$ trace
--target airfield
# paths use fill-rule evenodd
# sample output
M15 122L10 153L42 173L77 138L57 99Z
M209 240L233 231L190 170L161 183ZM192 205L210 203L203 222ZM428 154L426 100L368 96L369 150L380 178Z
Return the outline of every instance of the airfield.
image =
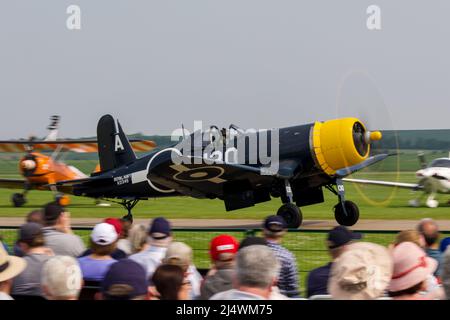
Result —
M142 200L133 210L133 214L136 221L146 223L152 218L159 216L164 216L173 221L175 227L189 227L216 228L220 227L239 228L256 228L260 226L260 222L268 215L275 214L280 204L280 200L276 198L249 208L234 211L226 212L222 200L196 199L188 197L170 197L164 198ZM449 195L438 195L440 207L432 209L424 206L415 208L409 206L408 201L420 194L409 190L372 186L357 186L346 182L346 198L357 203L360 208L360 220L351 228L362 230L399 230L413 227L417 220L428 217L441 221L443 230L450 230L450 221L442 221L450 218ZM417 155L412 151L400 155L399 159L392 157L373 167L357 173L352 177L409 182L416 182L415 172L418 168ZM53 199L52 193L44 191L31 191L27 196L28 201L23 207L17 208L12 207L10 200L11 194L16 191L9 189L0 189L0 225L20 225L28 212L42 206ZM112 202L110 207L97 207L92 199L72 196L69 208L73 225L89 226L106 217L122 217L126 211L118 204ZM302 207L303 221L302 229L327 229L336 224L332 210L336 202L336 196L325 190L325 202L317 205ZM20 177L17 173L17 162L13 160L5 160L0 166L0 171L3 177ZM96 160L72 160L67 162L85 172L89 172L96 164ZM426 155L428 159L447 156L445 152L436 152Z
M249 208L226 212L222 200L194 199L187 196L142 200L133 210L134 220L148 223L149 219L160 216L164 216L172 220L176 227L228 227L232 228L249 227L259 227L261 221L268 215L275 214L282 201L276 198ZM433 209L423 206L415 208L409 206L408 201L421 193L408 190L375 186L364 186L345 183L346 191L346 198L357 203L360 208L360 219L353 229L368 230L398 230L413 227L413 223L425 217L441 220L442 228L450 231L450 197L446 195L437 195L441 206ZM415 171L419 169L417 150L396 150L400 155L391 157L375 165L353 175L352 177L416 183ZM17 208L13 207L10 200L12 194L18 190L0 188L0 225L19 225L27 213L42 206L53 199L53 193L45 191L32 191L27 194L27 202L23 207ZM112 202L110 207L97 207L93 199L71 196L71 203L69 207L73 224L83 226L92 225L105 217L122 217L125 213L124 209L118 204ZM302 207L303 221L302 229L327 229L336 224L332 209L337 201L336 196L324 189L325 203ZM17 167L19 155L12 155L0 161L0 176L7 178L20 178ZM92 172L98 161L87 157L84 159L69 160L65 161L86 173ZM449 156L445 151L430 151L425 154L428 161L434 158Z

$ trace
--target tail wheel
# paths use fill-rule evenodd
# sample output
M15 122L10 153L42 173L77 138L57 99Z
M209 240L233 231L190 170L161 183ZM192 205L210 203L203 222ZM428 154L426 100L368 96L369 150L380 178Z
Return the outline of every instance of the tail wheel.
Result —
M11 199L15 207L20 207L22 206L26 203L26 199L24 195L20 193L17 193L13 194Z
M302 214L300 210L295 204L291 203L287 203L283 205L282 205L277 212L277 215L281 216L285 221L287 225L288 228L292 228L296 229L297 228L301 225L302 221Z
M334 208L335 218L337 222L341 225L347 226L351 226L355 224L359 219L359 209L355 203L351 201L344 201L344 203L338 203ZM343 210L343 206L345 206L345 211Z
M56 201L59 205L64 207L69 205L70 203L70 197L67 195L62 194L58 194L55 198Z

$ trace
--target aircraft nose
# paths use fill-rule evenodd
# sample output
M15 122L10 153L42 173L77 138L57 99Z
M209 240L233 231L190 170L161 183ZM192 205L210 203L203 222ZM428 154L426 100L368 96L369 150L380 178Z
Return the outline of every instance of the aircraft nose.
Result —
M32 170L36 168L36 162L32 160L23 160L21 164L23 169L28 170Z

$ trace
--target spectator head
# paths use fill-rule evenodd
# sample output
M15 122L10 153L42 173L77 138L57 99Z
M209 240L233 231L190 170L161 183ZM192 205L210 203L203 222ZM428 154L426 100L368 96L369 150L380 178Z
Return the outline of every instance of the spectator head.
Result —
M22 225L19 230L18 235L18 243L22 251L26 253L30 249L44 246L45 242L42 230L42 225L33 222L29 222Z
M242 288L252 288L261 290L262 296L268 298L270 294L272 286L276 284L278 274L280 266L276 257L272 250L268 246L260 245L252 245L239 250L236 258L235 277L235 285L238 289L243 290Z
M45 224L43 211L41 210L33 210L27 214L26 221L27 222L34 222L43 225Z
M41 284L44 295L48 300L77 300L83 283L81 270L77 262L77 260L69 256L56 256L51 258L44 264L41 275Z
M9 294L11 289L12 283L12 279L18 275L25 269L26 265L26 261L22 258L17 257L8 255L3 245L0 242L0 292L4 292Z
M119 238L121 238L123 235L123 229L121 220L117 218L107 218L102 222L109 224L113 226Z
M96 225L92 231L90 239L91 247L93 253L100 256L104 256L111 255L116 248L117 241L118 239L118 235L115 229L111 224L105 223L101 223Z
M267 240L265 238L253 236L249 236L245 238L241 241L238 251L246 247L253 245L262 245L267 246L268 244Z
M366 242L351 243L344 252L333 263L328 284L328 289L333 299L344 300L370 300L375 299L381 296L389 284L392 274L392 259L387 249L379 245Z
M60 205L54 202L51 202L46 205L43 210L43 215L45 226L56 226L63 225L65 221L66 217L66 212L64 208Z
M122 259L112 265L106 274L104 279L101 284L101 297L105 300L144 300L147 298L148 288L148 282L144 268L136 262L130 259Z
M442 253L446 253L445 252L447 248L450 244L450 237L445 237L447 238L442 239L440 243L440 247L439 248Z
M165 257L163 259L163 263L172 265L176 265L182 268L185 273L188 269L192 263L192 259L193 253L191 247L182 242L173 242L168 246Z
M426 256L425 252L417 245L411 242L403 242L394 248L392 253L394 268L391 282L388 289L391 296L399 296L413 294L423 289L427 278L434 273L437 267L437 261L434 259Z
M417 227L418 232L423 235L426 245L426 247L436 247L438 246L439 234L439 229L437 224L433 219L429 218L426 218L421 220Z
M235 259L235 256L239 248L239 244L237 240L233 237L225 234L226 235L220 235L213 238L210 244L210 248L209 252L212 260L218 269L232 267Z
M271 239L279 239L286 233L287 227L285 220L280 216L276 215L271 215L273 216L269 216L264 220L263 227L263 232L266 238Z
M162 217L154 218L148 232L151 244L156 246L167 247L172 240L171 233L171 227L170 222L166 219Z
M182 268L176 265L161 264L155 271L152 277L152 282L156 288L159 295L159 300L189 300L189 289L188 282L185 276L185 274Z
M132 253L136 253L142 251L146 246L148 234L147 233L147 229L144 225L140 224L137 224L132 227L129 233L128 237L131 245L131 249Z
M414 243L420 247L423 248L425 247L425 241L423 236L416 230L405 230L398 233L394 241L394 246L396 246L404 242L410 242Z
M361 234L353 232L344 226L337 226L328 232L327 241L327 245L330 253L333 259L335 259L341 255L345 250L347 245L348 245L354 240L358 240L362 238Z

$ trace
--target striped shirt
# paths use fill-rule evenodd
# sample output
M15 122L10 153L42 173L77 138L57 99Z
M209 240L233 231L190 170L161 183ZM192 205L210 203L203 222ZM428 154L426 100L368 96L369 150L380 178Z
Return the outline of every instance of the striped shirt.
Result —
M276 256L280 264L280 270L278 280L278 287L281 293L289 297L298 297L299 294L298 281L297 263L295 258L293 254L288 250L280 245L272 241L268 240L268 246L272 249Z

